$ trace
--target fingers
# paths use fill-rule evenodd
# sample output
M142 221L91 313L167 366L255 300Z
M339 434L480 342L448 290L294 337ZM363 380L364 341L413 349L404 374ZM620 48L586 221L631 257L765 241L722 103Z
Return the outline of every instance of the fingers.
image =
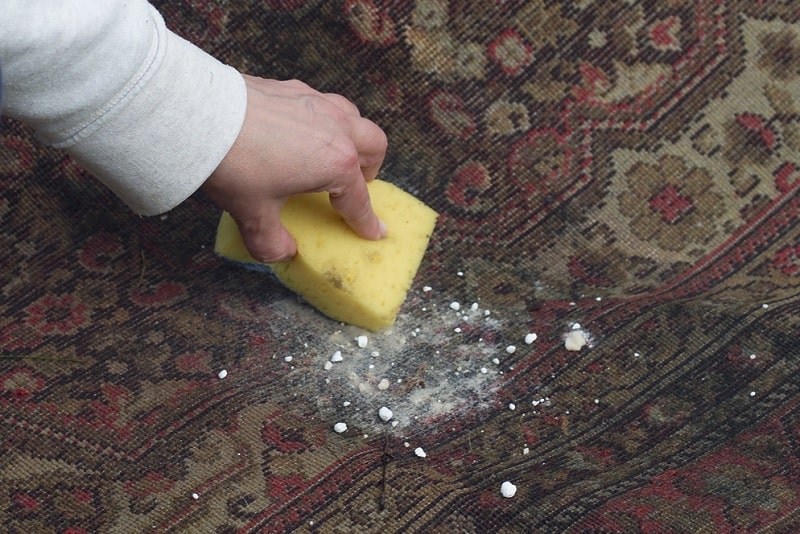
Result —
M370 181L376 177L384 160L388 144L386 134L377 124L360 116L356 107L343 97L334 98L338 95L326 95L322 100L311 103L314 111L330 118L335 126L342 130L353 145L358 155L358 161L361 168L363 177L366 181Z
M272 263L289 259L297 253L297 243L280 221L280 211L286 199L292 195L315 191L328 191L331 205L360 237L375 240L385 237L387 230L372 209L366 182L375 178L384 160L387 147L387 137L378 125L362 116L354 104L340 95L318 92L302 82L294 80L284 82L245 76L248 93L248 108L240 134L226 156L204 186L204 190L221 207L231 213L238 225L246 248L257 262Z
M363 176L366 181L370 181L376 178L384 160L388 144L387 136L380 127L368 120L359 118L353 121L350 131L350 135L357 150L359 155L359 163Z
M332 207L342 216L345 221L357 234L366 239L377 240L386 236L387 232L386 225L378 219L372 208L365 181L359 179L351 182L349 187L341 189L335 189L329 192Z
M383 162L388 143L386 136L382 129L373 122L362 117L357 106L348 99L341 95L333 93L321 93L300 80L277 81L248 76L248 82L258 89L271 95L289 98L305 97L313 113L319 113L329 116L343 128L352 140L359 155L359 161L364 179L370 181L376 177Z
M271 209L259 218L244 220L236 220L243 241L251 256L256 260L263 263L272 263L289 260L297 254L297 243L280 221L280 209L278 205L277 210Z

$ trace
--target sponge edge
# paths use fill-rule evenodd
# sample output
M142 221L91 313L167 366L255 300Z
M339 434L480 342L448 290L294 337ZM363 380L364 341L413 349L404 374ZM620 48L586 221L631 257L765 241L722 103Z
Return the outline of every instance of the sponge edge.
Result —
M327 193L311 193L289 198L281 213L282 222L297 241L298 253L291 261L270 264L269 268L285 286L304 297L311 305L330 318L374 331L387 327L393 324L420 265L436 223L437 213L416 198L387 182L376 180L367 183L372 204L377 215L388 227L388 235L378 242L359 238L332 208ZM252 258L245 247L235 223L228 213L223 213L218 226L215 247L216 253L227 259L258 269L265 266Z

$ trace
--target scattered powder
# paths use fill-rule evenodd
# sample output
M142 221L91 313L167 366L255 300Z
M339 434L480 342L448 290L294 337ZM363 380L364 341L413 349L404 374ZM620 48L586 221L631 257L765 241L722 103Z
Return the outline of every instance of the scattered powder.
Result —
M382 421L386 422L390 421L393 417L393 413L392 410L385 406L384 406L379 409L378 413L379 417Z
M345 422L339 422L335 424L334 424L333 428L335 432L340 433L344 433L348 428Z
M567 334L564 339L564 344L565 348L569 351L580 351L587 343L587 338L585 332L579 328L578 329L574 329Z
M493 314L487 308L490 303L467 297L468 307L446 295L435 299L428 285L422 292L410 292L393 326L369 335L363 329L343 324L307 344L303 360L319 361L318 365L293 367L287 376L298 389L317 392L316 401L325 418L331 422L346 421L334 425L337 432L344 432L348 426L372 433L385 431L386 422L404 432L424 431L426 423L455 413L489 409L494 405L493 395L497 392L497 378L504 375L498 353L514 354L518 346L507 343L513 337L501 314ZM326 325L316 312L293 299L280 300L285 316L304 314L309 319L295 321L298 335L307 333L308 323ZM523 332L515 334L531 344L537 335ZM380 413L387 404L392 407L390 418L383 420Z
M501 484L500 490L503 497L508 498L513 498L517 491L517 487L509 481L506 481Z

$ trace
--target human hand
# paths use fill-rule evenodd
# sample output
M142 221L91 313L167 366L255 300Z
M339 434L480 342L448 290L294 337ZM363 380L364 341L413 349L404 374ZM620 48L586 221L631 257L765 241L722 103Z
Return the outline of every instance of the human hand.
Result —
M221 208L229 212L238 225L244 243L253 258L266 263L288 260L297 253L296 242L280 221L280 211L288 197L299 193L327 191L333 207L357 234L366 239L377 240L386 235L386 228L373 211L365 183L375 178L385 156L387 141L385 134L376 124L360 116L357 107L341 95L320 93L300 81L277 81L244 75L247 88L247 111L242 128L236 141L224 159L203 186L204 192Z

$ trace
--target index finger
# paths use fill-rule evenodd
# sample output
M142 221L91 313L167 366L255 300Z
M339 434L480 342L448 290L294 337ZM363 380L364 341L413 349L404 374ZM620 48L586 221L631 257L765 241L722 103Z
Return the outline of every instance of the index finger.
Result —
M351 138L358 152L359 158L359 163L363 176L366 181L371 181L376 177L384 160L388 145L388 140L384 131L376 123L364 118L359 117L351 119L350 134Z
M356 180L352 180L346 187L329 190L329 196L332 207L338 212L349 226L360 236L367 239L376 240L383 238L387 232L385 224L379 220L372 207L366 183L360 176Z

